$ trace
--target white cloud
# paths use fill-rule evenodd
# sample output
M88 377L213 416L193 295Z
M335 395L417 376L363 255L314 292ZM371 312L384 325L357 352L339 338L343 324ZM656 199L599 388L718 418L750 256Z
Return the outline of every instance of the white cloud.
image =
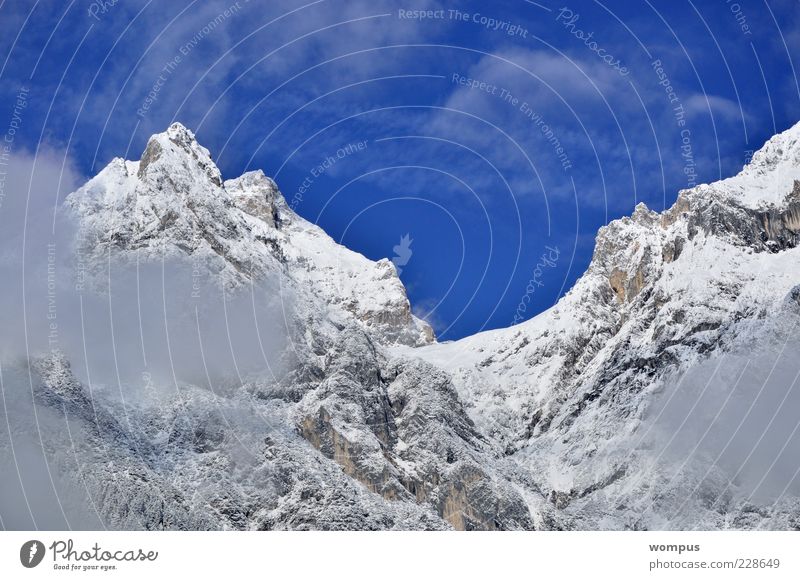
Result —
M720 118L726 121L730 121L741 120L743 115L746 119L748 116L739 106L735 101L719 96L699 93L695 93L687 98L684 105L687 115L692 116L702 116L713 115L715 119Z
M7 243L21 234L21 225L27 222L30 232L35 232L34 226L40 224L46 226L48 218L52 223L53 211L66 195L75 190L84 179L75 167L73 161L67 153L44 143L39 149L38 155L26 150L20 150L11 154L7 165L0 166L0 172L5 172L0 178L0 239L5 251L9 251Z

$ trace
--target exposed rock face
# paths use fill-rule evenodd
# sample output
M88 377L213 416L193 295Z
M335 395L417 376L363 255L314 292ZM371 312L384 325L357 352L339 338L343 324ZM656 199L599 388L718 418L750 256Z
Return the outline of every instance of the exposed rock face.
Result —
M770 502L747 490L743 474L726 471L725 462L708 450L674 460L663 441L686 436L686 422L661 422L666 399L702 400L708 384L716 401L757 391L759 376L747 374L777 350L787 355L772 368L798 361L793 340L800 320L800 247L800 126L771 139L738 177L681 192L674 206L660 215L639 204L633 214L600 229L590 269L555 307L513 328L487 332L452 343L436 344L429 326L416 319L391 261L372 262L342 247L289 209L274 182L258 170L224 182L208 153L188 130L177 124L150 139L140 162L116 160L67 200L91 275L104 274L109 263L189 259L232 294L271 277L292 295L281 311L289 331L281 371L220 379L204 388L178 380L155 394L138 393L135 403L92 390L75 377L66 356L52 355L11 366L4 379L7 392L29 394L28 364L35 384L33 397L44 421L43 439L60 473L93 502L101 522L115 528L174 529L410 529L508 530L512 529L797 528L800 524L800 504L794 489ZM67 417L75 441L66 449L59 427ZM722 368L719 380L702 374L713 363ZM702 383L700 391L680 391L682 382ZM705 435L683 443L700 449ZM81 479L67 477L77 461Z
M263 171L258 170L244 174L238 178L225 181L224 186L226 190L233 198L235 205L244 212L261 220L272 228L280 228L280 211L285 209L283 200L274 181L264 175Z
M533 527L533 520L523 499L503 477L485 469L487 465L496 468L502 464L499 453L484 440L465 413L448 376L437 369L419 361L387 361L363 333L352 327L345 331L341 341L329 354L332 360L325 380L305 397L298 407L298 421L302 435L326 456L342 466L345 473L364 484L368 489L392 501L410 501L428 505L445 521L456 529L528 529Z
M740 177L682 192L673 208L660 215L640 204L630 218L622 218L600 229L590 269L554 308L512 329L488 332L453 343L426 347L417 351L420 356L451 371L460 395L479 430L504 447L529 472L560 513L579 516L585 526L587 508L608 525L648 527L668 526L670 503L660 496L648 507L647 520L629 518L633 497L654 495L641 473L647 453L630 449L630 442L642 439L638 431L658 393L679 383L679 375L713 354L742 346L748 339L756 344L788 335L798 320L784 304L798 282L796 167L799 126L769 142L765 149L781 157L777 160L762 152ZM738 501L724 477L710 468L707 479L699 478L696 487L713 494L732 493L726 502L692 505L695 522L714 521L722 504L735 512ZM618 494L620 506L608 506L608 513L598 508L612 494ZM766 181L771 187L749 187L758 179ZM681 487L666 478L679 498ZM683 492L694 502L691 483Z
M111 257L116 261L189 259L227 289L241 288L266 277L283 277L295 296L307 300L309 310L319 301L331 307L339 325L355 317L381 342L417 345L433 341L431 326L413 317L405 290L389 259L375 263L335 243L328 235L290 210L274 182L258 170L224 182L207 149L199 145L190 131L176 122L163 134L151 137L140 162L115 159L94 178L67 199L66 204L78 221L81 251L93 273L102 278Z

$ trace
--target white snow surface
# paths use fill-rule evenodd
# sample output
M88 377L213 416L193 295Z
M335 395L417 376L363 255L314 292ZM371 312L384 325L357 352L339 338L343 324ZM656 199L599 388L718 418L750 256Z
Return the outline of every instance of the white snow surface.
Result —
M428 325L412 316L406 293L390 260L374 262L340 245L289 209L274 182L258 170L224 182L209 153L186 127L176 124L150 139L140 161L115 160L65 201L68 212L77 220L77 245L94 279L102 280L110 263L188 259L230 293L262 279L278 279L291 322L284 377L254 376L205 389L189 384L176 395L130 410L95 394L73 376L68 362L56 354L31 363L37 378L32 398L52 414L66 413L78 436L88 497L99 502L97 517L112 527L278 529L800 529L799 485L792 481L800 440L784 407L795 400L789 387L800 362L796 337L800 314L800 124L769 140L737 177L682 191L673 207L659 215L640 203L633 213L600 229L589 270L555 306L523 324L437 344ZM66 472L68 449L55 462ZM51 449L64 447L52 434Z
M672 467L647 463L653 458L633 449L633 442L653 431L647 413L662 392L676 388L681 376L709 356L727 352L745 352L754 345L782 345L797 332L797 298L800 281L800 212L800 129L800 124L769 140L737 177L683 191L674 207L660 215L639 204L633 215L613 222L599 231L594 256L589 269L554 307L515 327L488 331L456 341L416 348L395 347L395 355L419 357L450 373L469 414L480 430L506 449L556 503L569 509L592 509L590 498L604 495L595 489L617 490L620 505L639 494L650 497L649 486ZM692 525L711 527L738 525L694 506L697 496L688 495ZM712 493L730 493L736 486L724 478L734 476L701 466L698 471L709 475L694 486L709 485ZM668 527L674 524L667 516L640 513L621 526ZM611 517L604 513L602 526L616 527L630 515L614 506ZM793 361L799 353L793 340L781 360ZM761 385L753 378L751 383L739 387L757 393ZM774 427L766 422L750 428L766 430ZM654 450L665 442L646 439ZM791 460L782 455L783 469ZM688 468L685 478L697 476Z
M779 205L785 203L787 194L792 191L795 181L800 180L800 123L770 138L761 149L755 152L750 162L736 176L708 185L701 185L698 189L702 192L707 190L718 191L731 196L743 205L754 208L763 207L770 204Z
M333 309L333 315L345 320L355 317L363 326L373 329L377 339L387 343L423 344L434 340L430 326L412 315L406 292L390 259L374 262L338 244L319 227L301 218L288 207L273 181L258 170L224 182L207 149L198 144L193 133L177 122L165 132L151 137L140 161L114 160L96 176L66 199L80 224L78 237L97 271L102 271L111 252L116 259L160 260L187 257L209 271L224 287L233 288L248 284L255 278L278 274L285 277L293 292L313 296L313 300Z

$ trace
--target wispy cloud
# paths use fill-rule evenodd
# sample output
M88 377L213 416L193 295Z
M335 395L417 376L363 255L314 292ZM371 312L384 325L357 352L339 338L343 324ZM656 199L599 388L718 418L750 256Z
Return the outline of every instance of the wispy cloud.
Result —
M693 116L712 115L717 118L727 121L732 121L741 120L743 116L748 117L735 101L727 98L708 94L701 94L697 93L688 97L685 102L685 108L688 114Z

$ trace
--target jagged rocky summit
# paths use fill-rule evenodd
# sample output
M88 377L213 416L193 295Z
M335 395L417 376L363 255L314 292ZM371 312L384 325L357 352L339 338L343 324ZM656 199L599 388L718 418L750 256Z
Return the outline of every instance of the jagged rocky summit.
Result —
M209 154L186 128L177 124L150 139L140 161L115 160L64 202L76 225L76 241L100 292L109 264L190 260L232 294L262 279L278 279L286 296L287 354L281 373L232 377L217 388L186 382L153 405L98 399L72 369L81 362L56 354L21 363L12 371L23 386L28 367L35 378L33 401L44 415L67 416L78 437L70 449L61 442L58 429L43 429L50 460L75 499L76 513L91 504L100 522L109 527L143 529L577 529L800 529L800 504L791 480L782 493L768 493L746 478L747 446L738 459L707 445L702 431L676 450L670 443L690 430L669 411L672 399L703 401L710 384L714 401L733 400L770 383L759 367L790 368L800 310L800 124L770 140L737 177L683 191L672 208L659 214L640 204L632 215L601 228L590 268L556 305L528 322L440 345L429 326L412 314L406 293L390 260L371 261L341 246L288 208L275 183L258 170L224 182ZM727 376L731 361L752 361L737 381ZM723 372L708 379L704 372L723 358ZM792 460L768 448L781 466ZM705 383L704 391L684 386Z

